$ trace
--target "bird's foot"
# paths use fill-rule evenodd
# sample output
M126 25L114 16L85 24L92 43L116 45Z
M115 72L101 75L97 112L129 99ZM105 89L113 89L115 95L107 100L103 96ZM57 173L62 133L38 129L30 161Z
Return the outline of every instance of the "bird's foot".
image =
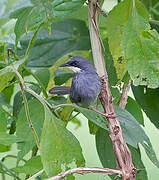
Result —
M117 116L113 113L109 113L109 114L107 113L103 113L103 117L104 116L107 118L116 118Z
M107 114L109 113L104 113L99 111L96 109L92 107L89 107L89 109L99 114L100 114L106 118L116 118L117 116L113 113L111 113Z

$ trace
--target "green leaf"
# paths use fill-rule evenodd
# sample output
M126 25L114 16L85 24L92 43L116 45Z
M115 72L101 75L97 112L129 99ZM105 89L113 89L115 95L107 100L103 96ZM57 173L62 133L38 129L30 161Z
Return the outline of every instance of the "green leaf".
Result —
M0 62L4 62L5 60L5 47L4 43L0 43Z
M2 132L0 132L0 143L7 146L10 145L11 145L18 142L22 142L23 141L22 137L18 137L14 135L12 135Z
M133 163L136 169L138 170L136 175L136 179L139 180L144 180L142 179L147 180L148 180L146 169L142 161L141 156L140 150L139 147L137 149L129 145L130 146L128 146L131 152Z
M158 118L159 116L159 88L155 89L151 89L147 88L144 86L132 86L133 93L135 97L136 100L140 106L146 114L150 120L156 127L157 128L159 128L159 122Z
M157 158L155 153L151 144L146 142L143 142L141 143L144 148L147 155L151 161L152 161L154 165L157 165L155 166L159 168L159 162Z
M103 166L103 167L108 168L106 167L112 168L116 168L116 161L115 156L112 145L112 142L109 136L109 133L103 129L101 127L96 134L95 136L96 140L96 146L99 157L100 160Z
M8 66L0 70L0 92L6 87L9 85L13 78L14 78L15 74L10 66Z
M44 168L49 177L57 174L58 173L67 169L71 167L69 166L74 162L78 166L83 166L85 162L84 158L82 154L82 150L78 141L72 133L65 128L65 124L59 119L57 119L46 107L45 110L45 118L42 135L41 139L40 150L41 158L43 165Z
M0 132L6 132L7 128L7 123L5 113L1 105L0 106Z
M79 20L71 19L66 19L63 21L59 21L52 24L52 34L48 35L47 29L43 28L38 32L36 40L32 49L30 61L28 62L28 66L31 67L49 67L53 65L57 60L65 55L74 51L83 50L89 50L90 48L89 34L88 29L83 21ZM23 37L20 42L22 47L18 52L19 55L24 55L26 50L28 46L28 43L31 37L32 37L32 33L29 33Z
M127 66L126 62L124 58L122 47L122 36L124 31L124 27L126 24L131 14L133 5L133 1L131 0L127 0L123 1L113 8L112 12L111 10L107 18L106 27L107 25L108 38L110 50L114 60L114 64L116 68L117 74L119 79L121 80L124 76L127 71ZM138 12L141 16L147 20L149 19L149 15L147 11L143 5L140 1L136 0L136 8ZM132 40L135 41L135 39ZM119 15L120 13L120 17Z
M13 116L17 118L18 118L18 115L20 111L24 104L23 101L23 99L21 91L19 91L15 94L13 102ZM34 99L34 95L33 97L30 93L25 92L26 97L28 101L32 99ZM34 86L29 87L33 90L38 94L40 93L40 89L39 88L35 86Z
M124 109L122 109L118 107L116 107L116 112L119 120L122 127L123 133L124 138L128 144L136 148L138 143L141 143L145 150L150 160L159 168L159 161L158 161L154 151L151 143L148 137L145 133L144 131L139 124L131 114Z
M9 103L13 94L14 90L14 84L10 86L5 88L2 92L5 96L8 103Z
M108 130L108 126L107 122L105 118L99 114L91 110L84 108L74 105L73 105L75 109L76 110L81 113L89 120L98 126L106 130Z
M35 141L33 134L27 120L24 106L23 106L18 116L18 118L16 128L16 133L17 137L23 138L25 141L21 143L18 143L18 149L20 150L18 153L18 158L19 160L25 156L35 145L36 144ZM44 110L43 106L38 100L34 99L33 99L28 102L29 110L31 121L36 132L39 138L40 138L42 130L44 118Z
M10 18L14 18L18 19L15 26L15 32L17 41L18 41L21 35L22 35L29 30L31 30L35 29L41 24L45 22L52 21L56 17L63 17L72 14L72 12L79 8L84 4L85 0L53 0L45 0L41 2L40 2L37 0L31 0L32 4L32 6L26 7L24 7L15 11L16 12L11 13Z
M0 92L6 87L9 85L13 78L14 78L15 74L13 71L13 69L18 70L18 69L24 62L24 60L20 60L20 61L13 62L11 65L4 68L0 70Z
M10 146L6 146L2 144L0 144L0 152L5 152L10 151L11 147L10 149Z
M49 81L50 78L50 74L48 68L39 68L35 70L36 71L32 73L34 74L36 79L39 83L41 87L45 90L47 88Z
M105 49L107 53L104 53L104 54L105 59L107 74L108 72L109 82L111 86L115 86L116 85L118 80L117 77L116 71L114 66L114 62L109 48L108 39L106 39L103 41Z
M52 96L54 97L50 97L52 98L47 101L51 104L54 105L64 104L67 103L67 99L65 97L61 96Z
M128 65L128 71L132 80L133 80L134 85L145 85L149 87L150 88L157 88L159 85L159 34L154 30L150 30L150 26L147 21L146 21L134 10L127 23L124 29L123 41L122 42L124 55L127 61Z
M33 157L26 162L23 166L19 166L15 168L11 169L18 173L23 173L27 174L32 175L38 172L43 169L43 166L42 165L40 156L37 156Z
M63 70L57 70L56 72L55 70L55 75L54 82L55 80L55 85L62 85L63 84L69 79L73 76L73 74L69 72L67 72Z
M141 142L145 141L149 141L148 137L147 136L144 131L140 125L130 113L124 109L120 108L116 106L115 108L116 114L117 112L118 120L119 120L122 127L124 139L126 140L126 142L132 146L137 148L138 143Z
M89 130L90 134L94 135L98 132L99 128L99 126L98 126L94 123L92 121L88 121Z
M3 93L0 93L0 104L8 108L12 105L8 104L6 97Z
M144 126L144 120L143 115L141 109L139 105L135 100L130 97L128 97L128 100L126 106L126 110L130 113L131 113L133 117L134 115L134 117L140 124Z
M40 11L38 13L38 9L33 7L34 6L29 6L31 7L24 7L15 11L16 12L11 13L10 18L14 18L17 19L16 25L15 26L14 31L16 35L16 42L18 42L18 41L23 34L29 30L32 30L37 28L44 20L45 19L44 14L39 15Z

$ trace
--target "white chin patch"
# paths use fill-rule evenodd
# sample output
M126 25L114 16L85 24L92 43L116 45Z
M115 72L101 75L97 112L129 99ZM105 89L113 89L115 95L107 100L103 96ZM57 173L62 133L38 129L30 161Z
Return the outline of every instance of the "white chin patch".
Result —
M69 66L68 68L74 72L77 73L81 71L81 69L77 67Z

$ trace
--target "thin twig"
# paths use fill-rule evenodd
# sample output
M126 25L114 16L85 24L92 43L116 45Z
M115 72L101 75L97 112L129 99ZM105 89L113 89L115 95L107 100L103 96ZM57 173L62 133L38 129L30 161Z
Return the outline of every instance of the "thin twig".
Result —
M34 137L36 144L39 150L40 144L39 139L35 129L34 129L33 125L31 121L29 110L29 108L26 96L24 92L25 88L26 90L27 88L22 77L19 72L14 69L13 70L16 74L18 77L20 81L20 86L21 90L24 103L25 111L28 123L30 127Z
M130 89L131 83L131 79L128 84L128 86L123 88L121 97L120 101L119 106L120 107L124 109L126 106L128 97L128 93Z
M51 110L53 108L45 99L36 93L31 89L27 87L26 86L25 91L31 94L39 100L42 104L47 105Z
M90 167L80 167L72 169L71 169L67 171L61 173L56 176L46 179L49 180L59 180L66 177L67 176L71 174L75 174L73 173L80 174L95 173L101 173L110 175L115 174L121 175L121 171L119 170L112 169L106 168Z
M151 23L159 25L159 21L157 20L155 20L151 19L150 22Z

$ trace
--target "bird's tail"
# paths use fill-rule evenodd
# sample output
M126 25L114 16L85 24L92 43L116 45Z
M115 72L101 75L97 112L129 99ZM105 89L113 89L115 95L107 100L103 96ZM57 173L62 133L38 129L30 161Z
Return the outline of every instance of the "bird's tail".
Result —
M49 93L52 94L63 95L70 94L70 86L59 86L55 87L49 90Z

